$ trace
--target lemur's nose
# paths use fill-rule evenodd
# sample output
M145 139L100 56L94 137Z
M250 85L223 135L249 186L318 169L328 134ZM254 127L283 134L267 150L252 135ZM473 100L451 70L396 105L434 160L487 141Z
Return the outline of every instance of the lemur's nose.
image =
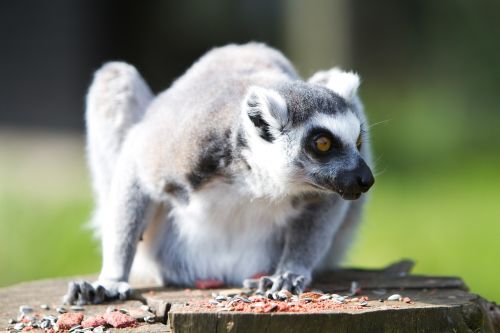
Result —
M362 192L367 192L371 187L374 183L375 181L371 171L369 168L367 168L363 170L363 171L359 176L358 174L357 181L359 186Z
M373 175L370 169L363 159L359 158L357 165L357 166L353 171L356 181L358 187L361 192L367 192L375 182Z

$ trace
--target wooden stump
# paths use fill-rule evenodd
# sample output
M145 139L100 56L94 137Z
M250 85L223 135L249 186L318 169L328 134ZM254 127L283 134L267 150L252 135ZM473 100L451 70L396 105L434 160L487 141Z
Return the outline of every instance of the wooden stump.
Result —
M380 270L346 269L318 274L312 288L332 293L342 294L349 293L352 281L356 281L361 288L360 294L369 298L367 306L355 309L347 307L325 312L305 313L289 313L283 312L263 313L241 312L218 312L214 309L203 311L191 305L195 302L210 299L213 292L220 294L237 294L241 289L198 290L166 288L146 288L136 289L133 300L102 305L85 306L85 315L105 312L106 308L111 305L117 308L139 309L141 305L147 304L154 310L157 320L155 324L142 323L138 327L118 330L125 332L303 332L500 332L500 309L495 305L474 294L468 293L467 288L461 279L450 277L435 277L412 275L407 275L411 265L407 260ZM45 280L19 284L11 287L0 289L0 331L12 326L8 324L9 318L17 318L19 305L32 305L37 312L54 314L66 289L68 281L79 278ZM396 301L387 301L388 296L396 293L411 299L411 303ZM51 310L42 310L38 308L41 303L51 305ZM95 277L83 277L89 281Z

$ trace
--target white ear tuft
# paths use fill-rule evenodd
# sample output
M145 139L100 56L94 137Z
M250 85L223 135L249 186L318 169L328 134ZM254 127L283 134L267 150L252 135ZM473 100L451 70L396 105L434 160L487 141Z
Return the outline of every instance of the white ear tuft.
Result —
M278 136L288 121L288 114L286 102L282 96L274 90L255 86L249 87L249 89L243 103L243 107L246 113L262 137L267 140L271 141Z
M308 82L325 86L341 96L350 102L354 99L357 93L360 83L360 78L356 73L352 72L346 72L338 68L334 68L327 71L322 71L318 72L311 77Z
M256 86L251 86L248 91L246 100L248 106L253 108L256 107L262 111L264 118L272 123L283 125L287 122L288 118L288 114L287 109L286 102L280 94L274 90L260 87ZM270 119L269 116L273 118L274 119Z

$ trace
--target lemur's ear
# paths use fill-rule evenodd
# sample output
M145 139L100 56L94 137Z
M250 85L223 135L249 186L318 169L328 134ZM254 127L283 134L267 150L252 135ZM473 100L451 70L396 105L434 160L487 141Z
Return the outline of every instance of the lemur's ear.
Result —
M326 71L321 71L314 74L307 82L325 86L341 96L350 102L354 99L357 93L360 83L360 78L356 73L352 72L346 72L337 67Z
M243 103L244 110L262 138L267 141L271 142L278 136L279 136L283 128L288 123L288 114L286 102L280 94L274 90L255 86L249 87L249 89Z

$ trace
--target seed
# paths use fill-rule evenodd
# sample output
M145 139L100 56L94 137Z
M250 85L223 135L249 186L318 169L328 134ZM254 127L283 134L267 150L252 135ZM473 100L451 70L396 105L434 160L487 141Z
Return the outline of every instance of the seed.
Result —
M406 303L411 303L411 299L408 297L404 297L402 301Z
M397 294L394 294L390 296L386 299L389 301L397 301L401 299L401 295Z
M124 314L129 314L128 310L123 308L119 309L119 313L120 312Z
M323 295L317 299L321 301L324 300L328 300L332 298L332 296L328 294L325 294Z
M366 301L361 301L359 304L364 307L368 306L368 302Z
M213 305L217 305L220 303L216 300L211 299L211 300L208 301L208 303Z
M70 307L70 310L75 311L85 311L84 307L79 305L74 305Z
M80 325L78 325L71 327L69 330L69 332L73 332L82 328L84 328Z
M95 327L92 331L95 333L103 333L104 331L104 327L102 326L99 326Z
M251 300L245 297L239 296L240 295L236 296L232 299L234 300L238 300L242 301L246 303L251 303Z
M333 294L335 295L332 295L333 300L339 303L344 303L346 299L347 298L339 295Z
M48 329L52 326L51 322L47 320L43 320L40 325L41 328L44 329Z
M57 317L50 315L43 317L42 321L43 320L47 320L53 322L57 321Z
M31 306L25 305L21 305L19 308L19 312L23 314L27 314L33 312L33 308Z
M40 307L42 310L50 310L50 309L49 305L45 304L41 304Z
M306 302L310 302L314 300L313 299L308 297L304 297L306 298L302 298L301 300Z
M149 324L155 323L156 319L155 321L155 317L151 316L146 316L145 318L144 316L144 321L147 323L151 323Z
M222 295L219 295L215 297L215 300L219 302L226 301L227 299L227 297Z
M24 323L18 323L14 325L14 330L19 331L23 330L24 326L25 327Z
M56 308L56 311L61 314L63 314L67 312L67 309L63 307L60 307Z

